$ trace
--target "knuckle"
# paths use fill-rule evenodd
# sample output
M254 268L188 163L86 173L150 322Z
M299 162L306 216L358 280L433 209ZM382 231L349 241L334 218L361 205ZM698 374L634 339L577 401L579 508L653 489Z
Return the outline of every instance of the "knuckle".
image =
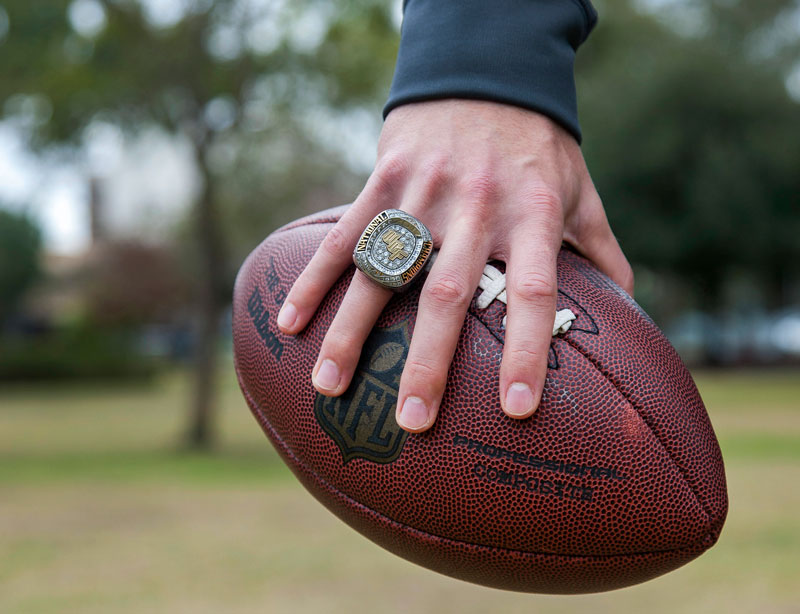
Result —
M340 359L345 358L349 358L359 346L357 340L350 334L346 331L337 328L331 327L326 335L324 342L324 353L329 356Z
M551 276L538 271L527 271L515 275L511 278L511 282L508 288L511 294L518 297L526 302L536 302L551 301L555 299L557 291L557 287L556 280Z
M299 307L306 307L311 305L315 301L316 297L321 297L327 292L329 288L325 286L323 280L316 275L307 267L294 283L286 299Z
M336 224L327 233L321 245L325 250L329 254L333 256L341 256L349 253L352 248L348 237L342 228L340 224Z
M383 157L377 164L373 173L376 191L381 194L388 194L394 191L404 182L408 175L409 165L404 155L392 154Z
M501 191L500 184L495 174L489 170L485 170L468 174L463 181L463 192L471 206L481 207L487 205L493 205L499 200Z
M322 297L326 293L327 289L321 281L315 280L303 280L302 286L298 281L289 297L287 299L297 306L303 308L308 308L313 306L317 297Z
M404 366L402 378L404 384L408 385L412 388L417 389L420 385L436 387L444 381L446 374L433 361L425 359L421 357L417 357L406 362Z
M525 367L529 367L540 362L544 357L541 353L524 346L508 348L504 357L504 362L511 366L517 371L522 364L524 372L526 371Z
M449 160L444 154L437 154L423 163L419 171L425 184L429 186L440 186L448 183L451 177Z
M536 183L526 190L524 195L528 205L533 207L540 212L546 215L549 214L560 218L562 214L562 199L556 190L544 183Z
M614 243L613 235L606 219L602 211L594 210L590 210L581 212L576 221L574 234L579 242L586 245L595 245L599 243Z
M432 280L427 289L426 293L429 299L438 306L445 306L450 307L454 305L463 306L471 299L472 293L462 279L451 273L445 273Z

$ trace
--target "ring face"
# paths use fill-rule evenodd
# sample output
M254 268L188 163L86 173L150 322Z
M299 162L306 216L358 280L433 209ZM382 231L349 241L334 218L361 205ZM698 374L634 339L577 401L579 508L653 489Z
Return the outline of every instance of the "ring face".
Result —
M358 242L353 254L353 259L356 266L376 283L393 290L399 290L411 283L422 270L432 250L432 237L425 225L411 215L396 209L388 209L378 214L367 226Z

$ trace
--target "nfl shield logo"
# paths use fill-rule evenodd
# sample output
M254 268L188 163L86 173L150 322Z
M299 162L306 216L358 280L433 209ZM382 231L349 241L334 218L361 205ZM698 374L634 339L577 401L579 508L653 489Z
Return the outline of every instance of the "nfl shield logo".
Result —
M337 398L327 397L318 393L315 402L315 416L324 431L336 442L342 453L344 463L359 457L376 463L387 464L398 458L408 434L398 426L395 420L395 411L400 378L408 350L409 338L407 324L403 322L388 328L375 328L364 344L359 364L349 387L343 395Z

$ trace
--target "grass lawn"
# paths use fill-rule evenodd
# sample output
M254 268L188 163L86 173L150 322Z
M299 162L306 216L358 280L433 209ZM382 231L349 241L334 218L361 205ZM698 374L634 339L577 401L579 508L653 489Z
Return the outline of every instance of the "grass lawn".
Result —
M726 460L731 508L720 543L701 558L677 571L643 585L606 594L572 597L521 595L482 588L446 578L403 561L368 542L322 508L296 482L271 449L241 399L232 376L226 377L220 399L219 442L212 456L180 450L187 384L180 374L164 377L150 386L36 384L0 388L0 613L210 612L460 612L590 613L647 612L800 613L800 373L763 371L698 373L698 382L716 428Z

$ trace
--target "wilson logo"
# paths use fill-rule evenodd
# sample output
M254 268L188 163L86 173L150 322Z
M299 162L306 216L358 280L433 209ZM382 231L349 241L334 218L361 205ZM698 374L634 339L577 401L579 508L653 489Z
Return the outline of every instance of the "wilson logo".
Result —
M256 287L251 294L247 304L248 312L251 317L254 327L266 346L275 357L277 361L280 360L284 349L283 343L278 338L270 329L270 312L267 310L258 287Z

